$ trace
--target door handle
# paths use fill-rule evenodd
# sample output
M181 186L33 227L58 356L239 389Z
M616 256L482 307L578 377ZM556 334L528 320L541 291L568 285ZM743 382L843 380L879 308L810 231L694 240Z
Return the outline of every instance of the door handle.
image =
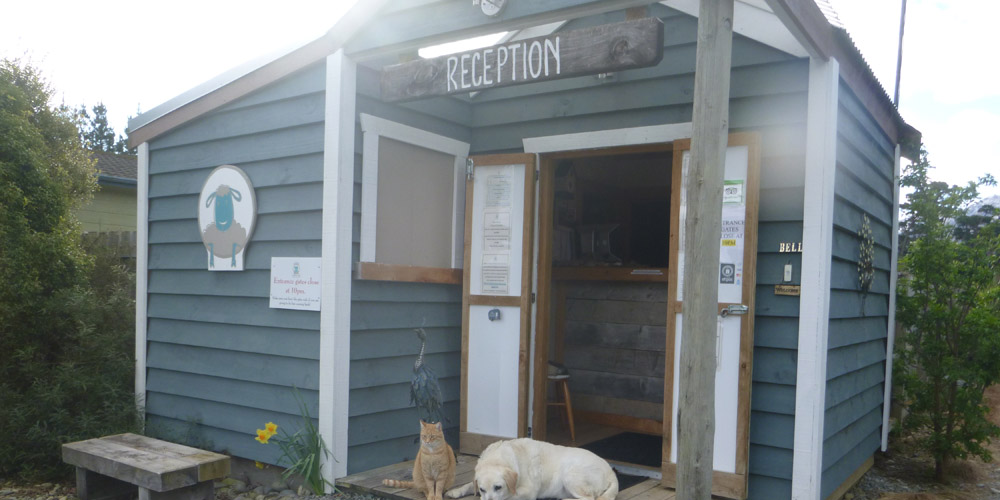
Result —
M743 305L731 305L727 306L720 311L720 316L724 318L730 315L744 315L749 312L749 308L747 305Z
M488 320L492 322L501 319L501 313L500 309L496 308L492 309L488 312Z

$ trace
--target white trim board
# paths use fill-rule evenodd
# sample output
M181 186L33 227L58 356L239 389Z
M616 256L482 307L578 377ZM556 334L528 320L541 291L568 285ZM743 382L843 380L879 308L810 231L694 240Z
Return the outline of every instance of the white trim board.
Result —
M826 62L811 58L810 63L807 109L804 200L801 270L801 284L792 476L792 498L799 500L819 500L821 493L829 316L833 227L834 190L836 163L837 117L839 73L838 61L832 58Z
M623 146L671 142L678 139L691 138L692 126L691 122L681 123L607 130L530 138L523 138L523 148L526 153L543 153L595 149Z
M451 268L463 268L464 244L465 170L470 144L403 124L366 114L361 114L360 118L363 137L362 182L361 232L360 237L360 262L376 262L376 230L378 199L379 138L384 137L449 155L455 156L454 169L453 208L451 258Z
M327 58L323 188L321 300L320 326L319 407L318 423L320 434L333 456L322 462L322 475L328 482L347 475L348 423L352 249L356 73L356 64L340 50Z
M138 403L142 405L143 420L145 419L146 373L147 364L148 288L148 226L149 146L148 142L142 142L137 149L137 206L136 217L137 225L136 248L136 257L135 326L135 393Z
M888 445L889 423L892 395L893 358L896 323L895 313L896 309L898 264L899 201L899 187L901 148L897 143L895 151L893 185L892 230L891 235L892 241L890 267L889 303L888 310L884 392L882 433L881 438L881 451L887 451Z
M733 32L797 57L808 57L808 53L783 23L767 5L759 1L738 0L734 3ZM661 4L697 18L699 9L699 0L662 0Z

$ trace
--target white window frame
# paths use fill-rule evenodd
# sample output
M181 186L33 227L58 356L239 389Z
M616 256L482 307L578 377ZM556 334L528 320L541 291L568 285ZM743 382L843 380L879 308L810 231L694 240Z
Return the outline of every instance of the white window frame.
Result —
M452 239L450 263L452 268L462 268L464 256L465 194L465 173L470 144L403 124L366 114L360 114L363 137L362 186L360 253L360 262L376 262L376 223L378 215L378 187L379 139L384 137L445 154L454 156Z

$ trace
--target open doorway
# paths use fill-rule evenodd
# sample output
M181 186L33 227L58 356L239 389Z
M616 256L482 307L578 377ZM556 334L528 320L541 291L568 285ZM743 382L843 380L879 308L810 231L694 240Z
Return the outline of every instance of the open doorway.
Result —
M540 166L538 297L533 433L536 439L588 448L609 461L658 472L662 461L666 335L673 180L672 145L661 144L542 155ZM561 374L568 375L575 430L572 437L563 407L551 404L565 401L560 382L551 380Z

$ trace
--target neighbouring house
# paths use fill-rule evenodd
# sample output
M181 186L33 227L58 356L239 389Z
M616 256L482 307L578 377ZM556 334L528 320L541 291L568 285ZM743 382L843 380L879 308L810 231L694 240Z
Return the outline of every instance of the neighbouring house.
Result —
M628 431L653 445L652 462L628 453L617 461L673 487L676 475L677 360L683 311L683 227L699 7L697 0L510 0L502 2L371 0L357 3L325 36L276 58L227 73L130 121L130 145L138 147L137 393L145 400L148 426L252 460L275 463L280 451L252 439L265 421L293 430L300 416L295 391L303 398L334 458L323 465L329 479L413 458L418 414L408 401L419 326L428 333L425 361L438 374L444 393L447 436L455 447L474 454L493 440L521 436L557 440L564 430L547 404L557 397L547 378L549 360L567 366L578 425ZM839 497L886 445L893 344L899 163L921 135L903 120L825 0L736 0L719 279L714 486L721 496L758 499ZM493 46L427 59L417 56L422 47L503 31Z
M77 215L85 232L105 233L112 232L136 232L136 196L137 156L129 154L120 154L98 151L93 151L92 156L97 162L99 189L95 192L93 200L78 210Z

